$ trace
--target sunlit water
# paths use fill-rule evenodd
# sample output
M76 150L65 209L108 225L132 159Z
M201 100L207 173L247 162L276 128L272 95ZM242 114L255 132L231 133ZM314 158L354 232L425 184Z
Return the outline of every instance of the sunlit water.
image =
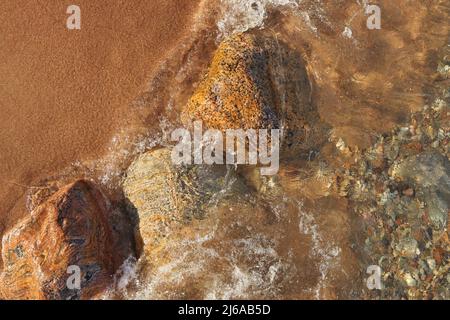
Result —
M333 166L341 165L330 150L338 143L361 149L370 146L378 135L406 121L410 113L419 109L434 96L433 77L435 73L438 53L447 41L449 8L445 1L378 1L382 11L382 30L369 30L366 25L365 1L277 0L224 0L216 2L203 1L190 37L180 44L149 82L148 89L131 104L130 113L136 118L133 126L128 125L111 140L110 153L103 159L74 164L67 176L86 175L98 181L114 195L120 187L125 168L139 154L155 146L168 144L170 131L179 126L178 114L204 73L218 43L232 33L260 29L286 43L299 52L304 60L312 86L311 100L329 131L326 145L317 145L310 154L299 155L297 161L283 164L278 176L273 178L273 188L265 192L242 195L243 201L212 208L205 220L195 221L184 230L175 230L167 236L167 245L158 257L150 257L149 261L128 259L117 275L115 285L105 294L105 298L145 299L186 298L226 299L231 298L362 298L365 263L358 249L361 245L358 217L352 215L349 202L330 189Z

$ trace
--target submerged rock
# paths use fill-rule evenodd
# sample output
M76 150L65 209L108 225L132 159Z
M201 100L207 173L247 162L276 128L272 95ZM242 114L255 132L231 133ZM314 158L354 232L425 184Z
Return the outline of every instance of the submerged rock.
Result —
M447 226L449 205L450 201L450 162L446 157L437 152L433 151L431 152L425 152L408 158L404 160L397 165L393 167L392 172L393 177L413 184L418 191L418 196L426 205L428 210L428 214L433 225L437 229L442 229Z
M411 238L402 238L395 246L395 253L401 256L406 257L413 257L417 256L420 252L419 250L418 252L418 243L415 239Z
M359 160L349 171L341 173L345 179L351 181L348 195L353 201L353 209L361 215L366 224L365 249L369 262L381 266L383 273L383 290L367 292L371 298L392 299L448 299L450 293L446 279L449 269L448 253L450 249L449 233L450 165L448 158L448 112L444 100L437 99L439 107L424 107L422 111L412 114L410 123L396 129L389 134L380 138L374 146L358 155ZM358 191L360 185L365 185L364 193L367 197L360 197Z
M155 247L163 240L175 225L180 225L194 218L200 219L204 218L206 207L214 204L218 197L224 196L227 188L245 190L245 186L240 182L236 175L235 170L228 166L224 165L211 166L207 165L197 166L176 166L172 164L170 148L158 148L150 151L140 156L129 168L123 184L124 193L139 218L139 229L144 248Z
M425 152L408 158L404 160L394 168L392 173L394 177L412 180L423 188L430 188L436 190L440 190L450 195L450 161L440 153L431 151L432 152Z
M108 200L99 188L89 182L80 180L61 189L10 230L5 233L2 240L2 258L3 268L0 278L0 297L6 299L86 299L94 297L109 285L116 269L125 258L126 253L118 242L126 243L125 239L116 239L117 231L112 229L109 221L114 213ZM67 284L69 277L75 273L77 268L80 272L80 286L71 288Z
M208 73L184 109L181 117L183 122L187 125L196 120L201 120L206 128L223 130L230 129L267 129L274 128L283 129L284 147L290 147L297 146L306 147L307 141L311 140L311 145L317 145L325 135L319 134L320 126L315 123L319 118L317 112L313 112L310 100L311 89L307 73L300 56L285 44L272 37L259 34L244 33L232 36L220 44L209 69Z

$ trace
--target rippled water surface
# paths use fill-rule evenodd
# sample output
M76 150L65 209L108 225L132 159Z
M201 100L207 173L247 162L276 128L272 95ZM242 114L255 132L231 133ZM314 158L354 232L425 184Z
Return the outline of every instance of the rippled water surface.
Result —
M143 150L157 141L164 142L170 130L178 125L178 114L206 69L217 44L232 33L258 29L286 43L299 52L304 60L312 86L311 100L329 131L328 144L333 145L338 141L354 149L363 149L372 144L379 135L406 121L411 112L418 110L435 96L433 81L440 51L448 39L448 4L443 1L378 1L382 11L382 30L367 30L365 9L368 1L326 1L262 0L252 1L224 0L214 4L205 2L193 30L193 36L180 46L179 51L161 67L161 72L150 82L148 91L136 100L133 107L141 124L125 135L135 142L133 152ZM317 144L314 155L299 155L299 159L283 164L279 175L273 178L280 188L252 195L246 201L215 207L207 218L184 230L176 230L168 237L170 241L157 256L151 258L150 268L131 261L124 268L124 273L113 296L128 298L356 298L363 297L364 259L359 250L362 239L359 218L352 214L348 201L329 189L332 182L323 161L343 166L327 146ZM114 177L102 176L105 182ZM149 124L155 130L148 132Z
M241 199L216 205L204 220L192 222L190 227L170 231L166 245L147 261L129 260L118 274L116 284L106 296L110 298L221 298L358 298L363 296L365 270L364 257L360 251L362 238L359 218L352 213L350 203L331 188L330 168L347 165L346 161L336 158L332 147L339 143L355 150L367 148L382 134L407 121L411 112L419 110L437 94L434 84L438 58L448 39L449 2L445 1L377 1L382 11L382 25L380 30L369 30L366 25L367 17L364 11L369 1L273 0L223 0L202 2L190 37L182 42L150 80L147 89L130 106L134 124L125 126L111 142L110 152L102 161L83 162L68 170L68 175L85 174L92 176L114 193L121 180L124 168L140 153L156 145L167 144L170 131L179 126L179 113L205 72L219 41L234 33L257 29L287 44L303 58L312 88L309 99L320 116L321 124L329 128L325 141L310 141L311 151L281 165L280 174L264 182L275 187L255 193L241 194Z

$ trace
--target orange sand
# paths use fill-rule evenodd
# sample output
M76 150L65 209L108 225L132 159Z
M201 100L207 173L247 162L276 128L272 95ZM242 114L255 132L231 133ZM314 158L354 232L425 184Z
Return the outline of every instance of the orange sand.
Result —
M142 89L153 70L180 38L188 34L192 16L199 1L174 0L126 1L122 0L32 1L5 0L0 2L0 138L0 230L15 219L12 209L15 203L27 189L23 186L69 165L74 161L101 156L115 131L127 119L129 103ZM81 7L81 31L70 31L66 29L66 9L72 3Z

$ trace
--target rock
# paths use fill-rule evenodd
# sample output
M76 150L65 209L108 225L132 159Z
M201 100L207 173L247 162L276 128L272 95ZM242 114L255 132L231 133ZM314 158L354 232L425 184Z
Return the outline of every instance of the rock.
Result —
M427 205L428 215L434 228L438 230L442 230L447 227L449 211L449 202L448 197L440 191L430 192L425 193L424 198L423 196L424 201Z
M3 268L0 278L0 297L6 299L88 299L94 297L109 285L116 268L122 263L125 254L121 247L117 246L118 240L113 237L117 234L110 227L109 218L113 215L110 203L100 189L90 182L81 180L62 188L34 210L14 227L5 233L2 240L2 258ZM81 273L79 289L68 289L67 282L70 276L74 274L70 266L78 266Z
M300 56L285 44L272 37L259 34L235 34L221 43L213 59L207 75L201 83L183 110L181 118L186 127L193 121L201 120L205 128L222 130L231 129L242 129L283 128L285 146L292 147L297 144L305 149L307 142L312 141L308 147L316 145L324 138L323 134L319 134L320 126L312 124L318 121L318 114L313 112L310 102L310 86L306 70Z
M417 284L417 282L414 278L410 273L404 273L403 275L403 279L408 287L415 287Z
M139 217L139 229L145 249L157 247L174 227L194 218L199 219L204 218L206 206L214 204L217 197L224 196L227 188L235 186L244 191L245 186L239 181L234 170L229 166L222 165L212 166L207 165L193 166L176 166L172 164L170 148L158 148L143 154L129 167L123 185L124 193Z
M448 212L450 200L450 162L446 157L434 151L424 152L418 155L409 157L404 160L392 168L392 176L403 181L414 184L418 190L418 196L427 206L428 214L433 225L436 229L441 229L446 227L448 220Z
M416 240L411 238L402 238L395 246L395 250L400 256L412 258L418 255L420 252L418 248L418 244Z
M427 261L427 264L430 269L430 270L434 270L436 267L436 261L434 259L430 257L431 258L429 258L425 261Z
M56 182L53 184L47 185L44 187L34 188L30 188L27 192L26 203L26 207L29 212L33 211L36 208L52 195L57 192L59 188L56 186Z
M412 188L408 188L408 189L402 191L403 195L410 197L413 197L414 195L414 190Z
M432 188L450 194L450 164L449 160L438 152L431 151L429 152L425 152L415 156L410 157L404 160L394 168L392 173L394 177L400 178L404 180L408 179L412 180L423 188Z

